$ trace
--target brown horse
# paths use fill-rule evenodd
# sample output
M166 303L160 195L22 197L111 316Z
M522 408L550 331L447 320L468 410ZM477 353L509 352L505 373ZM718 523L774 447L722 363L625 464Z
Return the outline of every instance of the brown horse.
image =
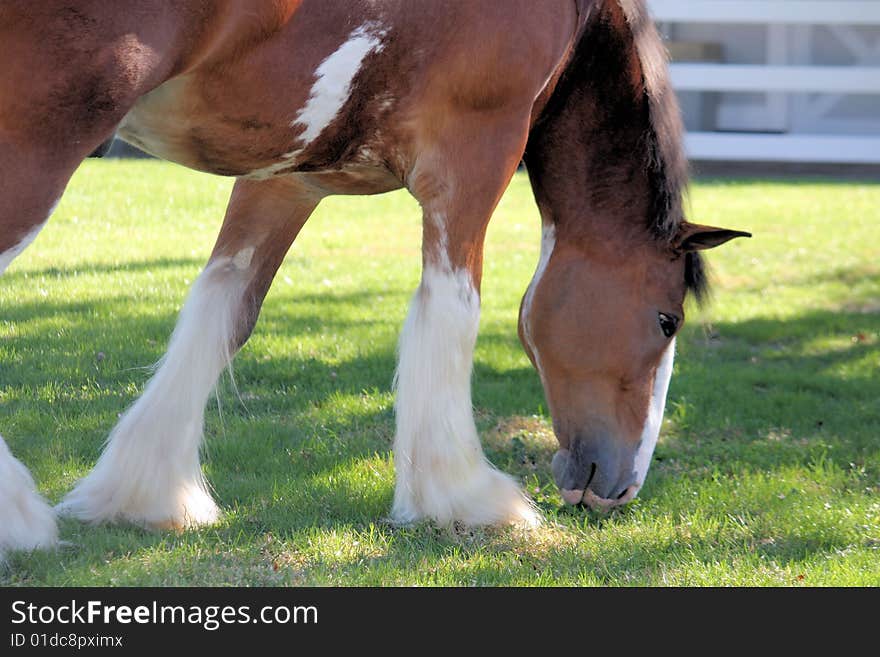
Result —
M250 334L273 276L297 234L323 197L334 194L373 194L405 187L423 208L423 273L400 338L397 390L393 519L488 524L538 519L516 482L492 467L483 455L472 415L470 380L479 316L483 242L489 218L520 162L525 160L543 222L544 238L538 270L522 301L520 337L542 380L560 447L553 461L553 473L567 502L606 506L627 502L642 486L658 434L686 292L704 287L699 251L744 233L689 224L681 212L686 173L677 106L668 83L664 51L642 0L443 0L5 0L0 12L0 272L38 235L78 164L116 134L136 147L194 169L237 178L224 222L208 264L192 288L165 355L142 395L117 424L97 465L60 504L61 511L90 522L125 521L163 528L214 522L219 512L199 467L204 407L218 376ZM55 515L36 493L30 476L0 441L0 548L42 546L55 540Z

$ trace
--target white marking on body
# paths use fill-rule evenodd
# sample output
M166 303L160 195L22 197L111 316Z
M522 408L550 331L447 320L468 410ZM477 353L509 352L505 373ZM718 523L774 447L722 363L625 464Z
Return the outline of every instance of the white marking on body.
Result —
M379 112L385 112L391 109L394 105L395 101L394 97L389 94L385 94L379 104L378 107Z
M306 128L300 136L306 145L316 139L336 117L348 99L351 91L351 85L368 53L381 51L385 31L375 24L367 23L355 29L338 49L324 60L315 71L316 80L313 86L307 103L298 113L292 125L301 125Z
M245 270L249 268L255 251L255 247L251 246L238 251L232 260L233 265L240 270Z
M303 126L304 130L299 136L302 146L285 154L280 161L249 173L246 177L258 180L269 178L294 165L297 156L333 122L350 97L352 83L364 60L369 54L382 51L382 39L387 32L376 23L365 23L353 31L342 45L325 59L314 72L315 80L306 103L297 113L296 118L290 123L291 127Z
M513 480L493 467L483 454L473 416L470 387L473 355L479 324L479 296L466 269L451 269L448 257L443 250L439 263L428 263L423 272L421 284L413 298L400 340L398 369L395 378L397 431L394 445L396 476L396 486L392 515L399 523L428 518L442 524L460 521L474 525L520 522L536 524L538 519L534 509Z
M53 546L57 539L57 530L54 512L37 491L33 479L25 466L13 456L0 435L0 561L8 550L29 550Z
M535 273L525 295L522 306L522 322L523 334L535 360L539 375L543 379L543 373L540 363L540 357L532 339L530 317L535 292L545 273L554 249L556 241L555 224L551 221L545 219L542 224L542 237L540 257Z
M446 226L446 216L441 213L436 213L428 216L429 220L433 223L438 234L438 238L434 250L434 256L438 259L437 267L442 271L448 274L452 274L452 267L448 253L448 234Z
M253 171L243 176L243 177L254 180L265 180L273 177L284 170L295 166L295 160L301 151L301 148L282 155L281 160L265 167Z
M213 522L219 514L202 473L199 461L199 450L202 440L205 406L219 376L231 360L230 347L242 297L250 279L240 265L249 265L253 251L248 246L233 258L219 257L210 263L196 281L182 310L165 355L141 396L125 414L111 433L106 447L94 469L65 499L59 508L66 513L92 522L126 520L141 524L184 527Z
M675 349L675 340L673 339L664 354L656 371L651 400L645 424L641 436L640 443L634 461L634 470L637 486L641 487L644 483L655 447L659 437L666 401L667 394L672 373Z

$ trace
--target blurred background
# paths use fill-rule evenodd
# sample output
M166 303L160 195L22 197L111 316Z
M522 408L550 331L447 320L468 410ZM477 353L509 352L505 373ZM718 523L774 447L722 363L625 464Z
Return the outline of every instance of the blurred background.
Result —
M747 165L761 168L796 169L801 168L880 173L880 0L649 0L650 7L665 37L672 60L672 79L682 104L688 135L688 148L692 161Z

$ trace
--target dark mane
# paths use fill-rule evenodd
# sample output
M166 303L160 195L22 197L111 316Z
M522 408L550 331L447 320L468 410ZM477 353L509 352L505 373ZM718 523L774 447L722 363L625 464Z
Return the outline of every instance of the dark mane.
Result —
M683 206L688 180L688 165L683 146L683 130L678 104L668 77L666 50L642 0L576 0L581 20L571 53L554 90L530 134L524 159L538 197L575 199L555 180L575 178L585 180L578 202L597 215L614 215L631 206L622 191L637 181L648 186L643 228L649 237L666 246L673 244L685 220ZM704 264L698 253L686 254L685 284L700 302L707 296L708 287ZM583 152L583 160L572 156L572 148Z
M683 204L688 182L688 165L683 145L683 128L679 106L668 76L668 54L642 0L617 0L623 9L631 30L641 66L649 119L649 125L645 138L649 182L652 189L652 209L649 215L649 228L657 239L670 243L675 239L685 218ZM698 252L686 253L685 281L688 290L693 293L698 303L703 303L708 296L709 289L705 262Z

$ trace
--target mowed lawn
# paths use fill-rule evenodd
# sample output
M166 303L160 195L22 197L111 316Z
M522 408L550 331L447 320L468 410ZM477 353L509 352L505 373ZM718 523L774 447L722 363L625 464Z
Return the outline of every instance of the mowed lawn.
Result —
M536 265L541 228L526 177L519 173L496 213L489 233L473 396L477 420L489 459L521 480L547 520L538 530L395 527L385 521L392 500L393 376L397 335L419 277L420 214L404 191L373 198L335 198L325 202L303 231L275 280L253 336L235 362L236 391L226 378L207 414L205 470L225 515L217 526L183 533L61 522L62 549L11 556L0 582L19 585L879 585L880 573L880 185L857 182L702 180L692 186L692 220L753 231L755 238L733 242L712 253L715 299L704 311L690 306L678 349L664 428L645 487L635 503L606 515L563 506L548 469L555 444L542 389L515 336L518 303ZM0 280L0 431L50 500L56 503L93 464L119 413L135 399L164 348L185 294L211 250L232 182L157 162L88 161L79 169L49 226Z

